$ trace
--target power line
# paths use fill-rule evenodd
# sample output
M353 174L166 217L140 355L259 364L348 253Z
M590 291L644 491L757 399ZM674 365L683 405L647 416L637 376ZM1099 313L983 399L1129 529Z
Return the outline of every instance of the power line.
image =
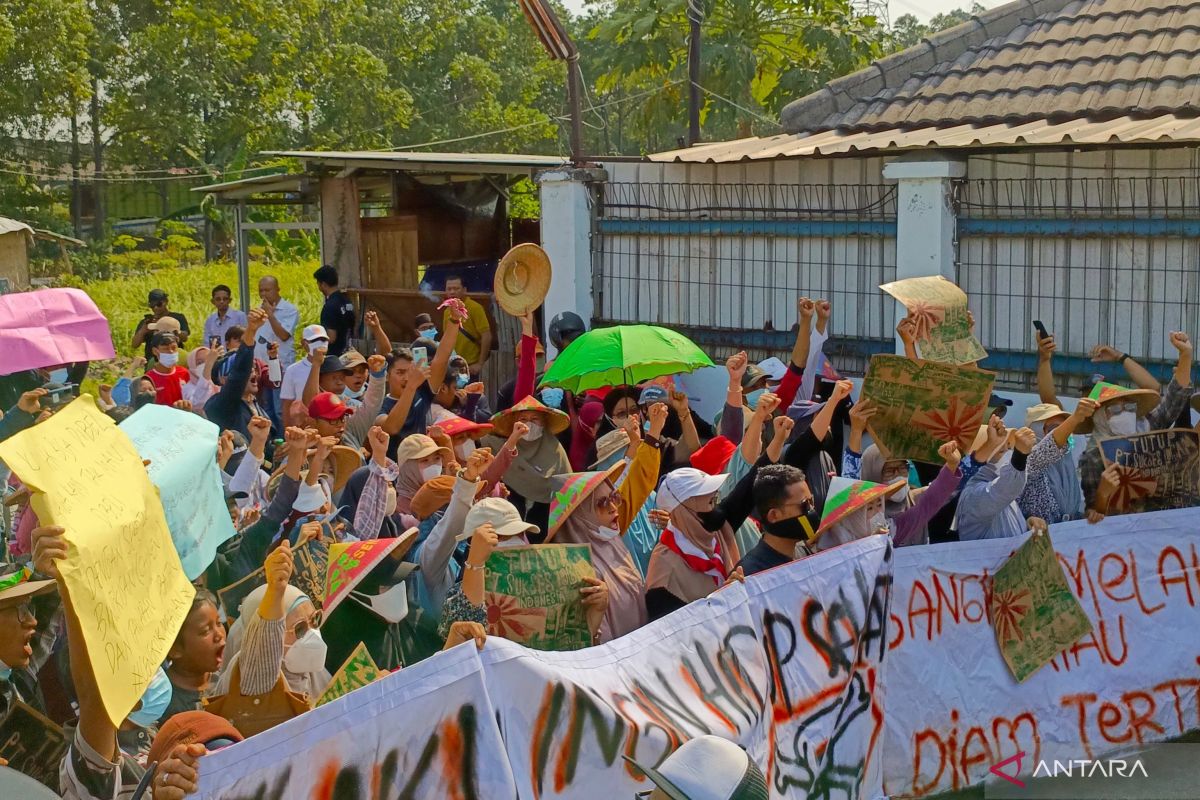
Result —
M704 87L697 83L696 86L703 92L727 104L775 127L780 127L778 120L771 119L752 109L747 108Z

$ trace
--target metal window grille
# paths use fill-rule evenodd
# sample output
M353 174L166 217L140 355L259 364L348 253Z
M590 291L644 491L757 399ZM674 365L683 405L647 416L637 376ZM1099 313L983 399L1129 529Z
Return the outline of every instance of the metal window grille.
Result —
M686 330L715 354L747 347L752 356L778 355L790 347L798 297L826 298L833 304L832 340L826 352L841 368L862 369L861 356L892 346L896 304L880 292L877 285L895 279L895 187L880 185L842 185L612 182L601 186L592 243L595 311L599 323L648 323Z
M1200 332L1200 182L1193 177L971 179L956 183L958 284L968 293L982 343L992 353L1006 383L1033 386L1036 340L1032 322L1039 319L1055 337L1062 357L1056 361L1056 372L1087 376L1102 369L1087 359L1092 346L1105 343L1136 357L1161 376L1168 374L1176 355L1167 338L1172 330L1184 330L1194 337Z

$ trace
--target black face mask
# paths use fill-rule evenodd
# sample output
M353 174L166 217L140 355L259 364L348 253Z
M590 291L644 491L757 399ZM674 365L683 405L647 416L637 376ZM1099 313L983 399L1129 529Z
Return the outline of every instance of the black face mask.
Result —
M705 529L711 532L717 531L721 529L726 521L724 513L718 509L714 509L702 512L695 512L697 517Z
M813 538L820 525L821 515L820 511L816 510L813 502L810 498L802 507L803 513L795 517L765 524L765 530L773 535L793 541L807 541Z

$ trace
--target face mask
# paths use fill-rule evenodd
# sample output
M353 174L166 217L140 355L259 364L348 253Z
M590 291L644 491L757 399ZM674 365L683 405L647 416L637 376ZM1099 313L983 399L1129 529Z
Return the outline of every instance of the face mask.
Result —
M461 461L465 463L468 458L476 451L476 443L472 440L468 439L468 440L455 449L456 454Z
M350 596L388 623L397 623L406 618L409 610L405 583L401 581L382 593L373 595L356 592L351 592Z
M129 713L127 718L131 722L141 727L148 727L156 722L166 710L172 698L173 690L170 682L165 672L160 667L141 698L141 707Z
M711 510L702 512L696 512L697 517L705 529L711 532L719 531L725 523L725 515L718 509L715 508Z
M522 437L523 441L532 442L538 440L543 434L543 427L541 423L528 423L529 429Z
M365 393L366 389L365 383L359 390L355 391L348 388L343 389L342 396L345 399L361 399Z
M396 511L398 502L396 490L394 486L389 485L386 490L385 507L385 516L392 516Z
M1132 435L1136 433L1137 421L1136 413L1129 411L1122 411L1108 418L1108 424L1111 431L1114 435L1123 436Z
M555 387L542 389L541 396L542 402L546 405L552 408L561 408L565 397L565 393L563 389Z
M418 331L420 338L431 340L435 340L437 336L437 331L435 327L430 329L425 329Z
M909 491L909 484L905 483L889 498L890 501L895 502L902 502L907 499Z
M745 403L750 409L755 410L760 398L765 392L765 388L755 390L745 395Z
M66 384L68 381L68 370L65 368L61 368L53 370L49 374L49 382L61 384Z
M425 467L420 470L422 480L427 482L441 475L442 473L442 464L432 464Z
M601 526L603 527L598 527L594 535L598 539L602 541L609 541L617 538L620 534L619 529L611 527Z
M518 535L505 538L499 538L495 549L501 549L524 546L529 544L527 536L523 534Z
M797 541L806 541L812 538L820 525L820 512L814 509L799 516L766 524L765 528L767 532L785 539Z
M469 386L469 375L463 374L458 374L455 378L456 387L459 389L465 389L468 384Z
M160 364L167 367L174 367L178 362L178 353L165 352L158 355L157 358Z
M327 646L317 629L311 627L304 635L288 648L284 655L283 666L289 672L296 675L316 672L324 668L327 652Z

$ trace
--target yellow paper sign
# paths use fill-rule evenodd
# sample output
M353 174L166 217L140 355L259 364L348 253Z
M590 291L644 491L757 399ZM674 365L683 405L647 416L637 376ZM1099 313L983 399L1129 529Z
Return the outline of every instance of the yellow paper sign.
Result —
M138 702L172 644L187 615L194 594L172 542L159 497L132 442L85 394L44 422L22 432L0 444L0 457L34 493L31 501L41 523L64 527L69 556L58 565L70 599L79 620L107 717L118 727Z

